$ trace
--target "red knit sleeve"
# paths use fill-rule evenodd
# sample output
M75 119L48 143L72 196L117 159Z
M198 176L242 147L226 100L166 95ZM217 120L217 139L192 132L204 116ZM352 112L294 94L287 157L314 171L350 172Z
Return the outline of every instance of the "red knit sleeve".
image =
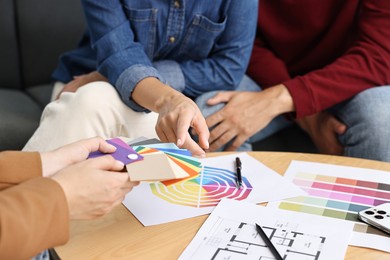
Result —
M361 2L361 9L357 17L359 20L358 24L357 39L353 45L341 56L332 63L321 69L316 70L302 76L291 79L284 82L291 94L293 98L296 110L296 117L298 118L316 113L352 97L358 93L372 87L390 84L390 1L366 0Z
M255 81L261 84L261 88L265 88L279 84L284 81L289 80L290 78L289 74L284 62L274 55L275 54L266 47L262 39L258 36L255 41L252 51L251 57L247 71L247 74Z

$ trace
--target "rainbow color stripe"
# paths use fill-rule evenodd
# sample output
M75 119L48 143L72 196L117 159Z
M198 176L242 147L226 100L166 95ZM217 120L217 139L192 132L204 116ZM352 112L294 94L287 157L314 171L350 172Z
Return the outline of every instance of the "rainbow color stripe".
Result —
M235 173L224 169L205 166L201 173L195 176L170 185L166 185L163 183L151 183L150 187L153 194L166 201L175 204L199 208L204 207L213 207L217 205L222 198L226 198L239 200L243 200L247 198L252 190L252 187L247 178L243 177L243 186L239 190L236 186L236 177Z
M287 199L281 202L278 207L282 209L301 212L330 217L358 222L358 212L367 208L381 204L386 202L390 202L390 185L383 183L372 182L331 176L300 172L296 174L292 182L297 185L308 193L308 196L303 196ZM369 227L363 232L368 233L379 233L374 229ZM361 231L362 228L357 223L355 230Z

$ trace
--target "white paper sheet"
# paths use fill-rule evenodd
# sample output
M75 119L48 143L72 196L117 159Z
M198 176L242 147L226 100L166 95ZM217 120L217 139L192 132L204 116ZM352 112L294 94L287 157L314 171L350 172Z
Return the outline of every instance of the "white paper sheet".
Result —
M291 181L306 191L309 195L288 199L278 202L269 203L267 207L279 208L282 209L313 214L321 216L325 219L330 217L341 219L346 222L351 222L355 224L353 235L350 241L350 245L372 248L388 252L390 252L390 237L385 233L367 225L357 219L357 213L362 210L386 202L390 202L390 172L360 168L308 162L296 161L292 161L284 176Z
M238 259L242 260L253 259L274 259L273 255L255 229L256 222L261 226L283 259L343 259L347 248L349 239L352 233L353 224L335 219L324 219L317 216L263 207L245 202L223 199L210 215L187 248L179 258L183 260L192 259Z
M203 171L198 177L191 180L183 181L179 183L168 187L158 182L152 183L142 183L131 191L126 197L123 203L138 219L145 226L160 224L210 213L222 198L230 198L240 200L246 200L256 203L264 202L298 196L306 193L257 160L246 153L238 153L229 155L202 159ZM235 167L235 159L238 155L242 162L243 187L238 190L236 186Z

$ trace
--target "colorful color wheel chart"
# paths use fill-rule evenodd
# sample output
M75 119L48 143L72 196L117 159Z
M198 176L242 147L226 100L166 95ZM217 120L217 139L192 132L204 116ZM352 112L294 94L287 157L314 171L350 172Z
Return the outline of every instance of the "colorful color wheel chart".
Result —
M205 166L201 174L172 185L167 186L162 183L151 183L150 187L154 195L168 202L175 204L199 208L202 207L215 207L222 198L226 198L238 200L243 200L247 198L252 190L252 187L247 178L243 177L242 180L242 187L237 189L236 180L236 173L225 169L210 167Z

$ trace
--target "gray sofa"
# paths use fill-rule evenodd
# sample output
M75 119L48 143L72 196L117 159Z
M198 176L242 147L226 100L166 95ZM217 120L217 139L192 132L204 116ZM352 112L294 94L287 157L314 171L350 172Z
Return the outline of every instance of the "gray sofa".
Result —
M7 150L20 150L38 126L41 113L44 107L49 101L52 87L51 74L57 63L59 55L65 51L72 49L78 42L85 27L84 19L79 0L0 0L0 130L0 151ZM255 150L284 151L315 152L315 149L306 135L296 126L281 132L253 146Z
M51 93L51 74L57 63L60 53L73 48L79 40L84 30L84 20L79 0L0 0L0 151L7 150L17 150L21 149L37 127L39 123L40 116L44 107L49 101Z

